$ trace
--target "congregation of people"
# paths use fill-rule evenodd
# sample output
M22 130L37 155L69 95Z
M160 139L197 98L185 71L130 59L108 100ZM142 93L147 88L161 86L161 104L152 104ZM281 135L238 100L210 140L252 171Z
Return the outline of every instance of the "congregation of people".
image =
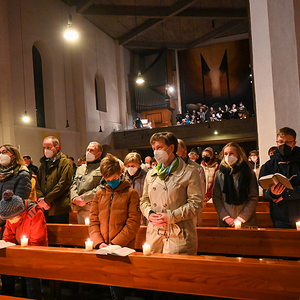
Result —
M240 102L239 106L233 103L231 109L227 104L219 106L216 110L213 106L209 107L206 105L201 103L197 103L197 109L193 109L192 112L186 111L186 113L182 115L179 111L176 117L176 125L187 125L200 123L207 122L216 122L224 120L235 119L243 119L249 117L249 113L246 108L244 104Z
M160 132L152 135L150 142L154 157L146 156L143 163L140 153L134 152L128 153L123 161L109 153L102 159L103 149L99 142L92 141L87 145L86 153L75 166L74 160L61 152L59 140L53 136L45 137L42 145L44 154L40 161L39 168L34 166L30 156L26 155L22 157L16 146L4 144L0 148L0 192L2 196L0 203L0 217L4 241L21 244L21 236L26 235L29 239L27 244L37 246L48 246L47 223L56 223L69 224L69 215L73 210L77 211L78 224L84 224L87 217L90 221L89 232L95 249L104 248L110 245L133 248L136 235L141 225L147 226L146 240L154 253L197 255L197 234L196 227L202 225L202 210L205 202L212 202L218 215L218 226L223 227L234 227L238 221L242 227L257 226L256 209L259 198L259 189L258 178L278 172L290 179L293 189L288 189L282 183L273 184L269 189L261 190L264 199L270 203L270 215L275 228L296 228L295 223L300 220L300 148L296 146L296 131L285 126L278 131L276 145L269 149L270 159L261 166L259 160L259 150L252 150L247 157L243 148L235 142L231 142L224 146L220 153L216 154L212 147L207 147L199 154L195 148L188 153L184 140L178 139L172 132ZM38 279L26 278L28 298L36 298L41 292L41 283ZM2 294L13 295L15 280L13 276L2 275ZM111 287L112 299L122 299L123 292L122 288ZM201 120L200 114L196 113L192 119Z

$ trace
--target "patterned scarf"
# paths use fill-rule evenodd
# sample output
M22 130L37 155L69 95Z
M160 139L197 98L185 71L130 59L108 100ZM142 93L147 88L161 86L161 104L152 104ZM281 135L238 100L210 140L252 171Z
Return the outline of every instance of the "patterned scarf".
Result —
M240 205L248 201L249 190L249 186L251 178L251 173L252 171L249 166L246 162L242 162L242 163L233 167L233 169L227 168L221 164L219 169L224 175L224 183L223 192L226 196L225 202L232 205ZM238 180L238 195L234 185L233 174L237 174L240 173Z
M2 166L0 169L0 181L5 181L5 180L13 175L16 167L16 165L12 165L14 166L11 166L7 168L6 168Z
M158 170L157 174L160 179L163 180L167 179L171 173L172 173L178 168L179 164L179 159L177 156L173 161L168 167L169 168L164 168L163 164L161 163L159 163L156 167L157 171Z

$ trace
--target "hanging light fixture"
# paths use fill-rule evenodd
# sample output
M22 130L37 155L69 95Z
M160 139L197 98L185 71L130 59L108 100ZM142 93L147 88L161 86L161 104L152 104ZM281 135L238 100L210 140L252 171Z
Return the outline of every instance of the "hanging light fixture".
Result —
M169 90L165 89L165 101L171 100L170 99L170 95L169 97L168 91Z
M145 82L145 81L140 71L139 70L138 75L136 81L136 83L141 84Z
M102 129L101 124L100 127L99 132L103 132Z
M23 122L28 123L30 120L29 115L28 117L26 107L27 105L26 100L26 96L25 79L25 75L24 58L24 51L23 38L22 21L22 13L21 0L19 1L20 11L20 20L21 36L22 54L22 58L23 76L23 82L24 96L24 100L25 112L22 118Z
M69 40L75 40L79 37L77 33L74 28L72 20L72 15L70 14L69 13L68 22L67 28L64 34L64 37Z
M22 119L25 123L27 123L31 120L30 119L27 115L27 111L25 111L25 113Z
M141 71L138 71L138 75L136 81L137 84L143 84L145 81L141 73ZM135 25L137 29L137 13L136 8L137 10L136 5L137 7L136 3L136 0L135 1ZM138 32L136 36L137 45L138 47ZM138 56L139 58L139 54L138 52Z

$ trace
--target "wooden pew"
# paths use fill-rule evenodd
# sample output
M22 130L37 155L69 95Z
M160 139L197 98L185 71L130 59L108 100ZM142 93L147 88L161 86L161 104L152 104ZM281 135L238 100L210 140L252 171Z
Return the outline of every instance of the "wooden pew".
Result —
M198 243L198 253L206 253L223 255L226 254L241 256L264 257L283 257L300 258L300 231L293 229L247 229L219 228L215 227L209 228L197 227ZM51 245L57 246L61 245L70 246L84 247L85 243L89 236L88 231L88 226L82 225L54 224L47 224L49 243ZM146 226L141 226L136 237L134 249L141 250L146 238Z
M204 209L202 213L202 227L217 227L218 225L218 217L217 213L214 208L212 203L206 203L204 207ZM258 209L256 214L257 216L258 226L264 228L272 228L273 226L268 209L268 204L269 203L265 204L267 202L261 202L264 203L260 205ZM74 212L70 213L70 223L73 224L77 224L77 212Z
M202 227L217 227L218 225L218 217L217 212L210 211L208 212L202 212ZM270 213L268 212L256 212L258 227L265 228L273 228L273 224L270 217Z
M269 212L269 202L258 202L258 204L256 208L256 212ZM203 208L203 212L216 212L215 208L213 203L209 203L205 202Z
M131 288L220 297L225 297L243 299L300 299L300 265L298 261L288 261L278 260L204 256L154 254L144 257L142 253L134 253L127 257L107 256L96 256L94 250L89 252L82 249L76 249L41 247L34 246L25 248L15 246L0 250L0 265L2 274L66 281L106 285L116 285Z

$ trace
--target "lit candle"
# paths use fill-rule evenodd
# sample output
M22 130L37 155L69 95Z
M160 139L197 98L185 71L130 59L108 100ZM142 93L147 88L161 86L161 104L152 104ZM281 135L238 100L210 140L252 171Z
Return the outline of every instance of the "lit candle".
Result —
M235 228L236 229L241 228L241 223L242 225L241 221L237 220L234 222Z
M86 218L85 221L85 225L89 226L90 225L90 221L89 218Z
M296 226L297 230L300 230L300 221L298 221L297 223L296 221Z
M27 247L28 245L28 237L27 239L24 235L23 238L21 240L21 247Z
M145 243L142 247L143 247L143 255L150 255L151 253L151 248L149 244Z
M85 243L85 249L89 251L93 250L93 241L89 241L91 240L89 238Z

